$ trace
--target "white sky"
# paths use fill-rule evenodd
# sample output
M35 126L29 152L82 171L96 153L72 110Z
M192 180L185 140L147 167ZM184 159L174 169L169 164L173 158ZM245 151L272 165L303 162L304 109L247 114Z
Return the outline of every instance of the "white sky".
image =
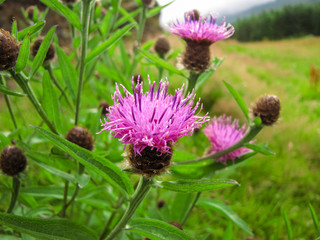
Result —
M222 14L226 15L226 21L228 21L228 17L227 14L231 14L245 10L250 8L254 6L269 2L276 1L274 0L175 0L172 4L164 8L161 13L160 22L162 26L166 26L168 22L174 21L179 18L183 18L185 12L196 9L202 14L206 14L210 12L219 14L219 18L224 16ZM168 3L173 0L157 0L160 6Z

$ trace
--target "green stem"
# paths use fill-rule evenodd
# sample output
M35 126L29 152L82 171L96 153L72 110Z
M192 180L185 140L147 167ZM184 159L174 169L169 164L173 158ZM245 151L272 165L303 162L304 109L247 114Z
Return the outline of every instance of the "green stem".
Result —
M134 194L131 199L129 205L124 214L120 220L111 232L106 238L105 234L100 235L100 240L104 239L109 240L113 239L119 234L135 212L138 207L149 191L153 182L152 179L144 178L146 177L141 177L138 185L136 189Z
M85 68L85 61L87 50L89 30L89 26L91 9L91 0L82 0L82 40L81 53L80 62L79 81L76 104L75 121L75 125L78 125L80 106L82 89L83 87L83 80Z
M212 154L211 154L201 157L187 161L180 162L176 162L175 165L182 165L192 163L194 163L210 159L212 159L220 157L235 150L240 148L244 146L244 144L250 141L261 131L263 127L261 126L254 125L252 126L251 126L248 133L238 142L232 146L222 151Z
M7 211L7 213L11 213L16 203L19 193L20 187L20 182L18 174L17 176L13 176L12 183L13 186L13 190L10 203L9 207Z
M17 74L13 71L15 70L9 70L10 73L15 80L22 89L23 89L24 93L26 93L29 99L34 106L37 111L43 120L47 125L53 133L58 134L58 133L54 125L49 119L47 115L41 105L31 87L28 80L25 76L20 73Z
M60 213L61 218L62 217L65 217L66 213L67 200L68 196L69 185L69 181L67 179L65 182L64 192L63 203L63 207Z
M141 43L144 30L146 21L147 10L147 6L144 5L142 11L140 15L139 22L139 30L138 30L136 46L134 46L133 61L130 71L130 75L132 75L134 70L136 69L137 63L137 53L138 53L137 49L140 48Z
M197 73L192 71L190 71L190 74L188 80L188 84L187 93L192 92L193 88L194 89L199 76L200 76L201 73Z
M195 197L191 205L187 211L187 212L184 217L181 223L182 227L183 226L190 215L193 209L199 198L201 194L201 192L198 192Z
M59 90L60 91L62 96L64 96L65 99L67 103L73 111L73 104L72 106L71 102L65 92L65 91L60 84L56 78L53 73L52 65L49 62L49 64L44 66L45 68L48 72L52 80L55 85Z

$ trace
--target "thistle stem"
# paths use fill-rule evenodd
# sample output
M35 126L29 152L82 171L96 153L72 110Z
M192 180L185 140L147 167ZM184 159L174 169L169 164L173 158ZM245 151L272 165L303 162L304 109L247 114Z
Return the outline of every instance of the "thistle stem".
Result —
M82 35L81 33L82 39L81 54L80 59L80 63L79 80L77 96L76 102L75 123L75 125L78 125L80 106L82 89L83 87L83 81L85 69L85 61L87 50L90 20L91 6L91 0L82 0Z
M202 192L198 192L195 197L191 205L187 211L187 212L184 217L181 223L182 227L183 226L190 215L192 211L200 196Z
M192 71L190 71L190 74L188 80L188 84L187 93L192 92L192 91L195 87L197 81L201 73L197 73Z
M20 183L19 176L13 176L12 181L13 190L12 192L11 199L9 207L7 211L7 213L11 213L14 208L15 205L19 194L20 187Z
M247 134L238 142L232 146L222 151L204 156L190 160L181 162L177 162L173 165L182 165L192 163L200 162L205 160L212 159L220 157L237 149L243 147L245 143L249 142L251 140L261 131L263 127L262 126L254 125L252 126L251 126Z
M20 73L17 74L13 71L15 70L9 70L9 71L11 75L16 81L18 84L27 95L29 99L34 106L37 111L43 120L47 125L53 133L58 134L58 133L54 125L49 119L47 115L41 105L31 87L28 80L24 75Z
M119 234L135 212L138 207L149 191L151 187L153 182L152 179L149 179L141 176L139 183L136 189L134 194L131 199L129 205L124 214L120 220L111 232L105 239L105 233L101 235L99 239L102 240L104 239L109 240L113 239Z

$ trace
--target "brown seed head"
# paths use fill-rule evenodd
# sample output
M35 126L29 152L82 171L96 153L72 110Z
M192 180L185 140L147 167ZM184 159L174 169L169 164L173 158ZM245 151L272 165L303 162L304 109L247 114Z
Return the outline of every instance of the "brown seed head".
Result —
M157 206L158 210L159 209L163 208L165 204L165 200L161 199L163 200L158 201Z
M255 105L254 105L252 110L253 112L254 117L260 117L263 125L265 125L269 126L273 124L278 120L280 112L280 102L277 96L273 95L265 95L257 100Z
M94 143L93 138L90 132L86 129L79 126L75 126L75 127L71 129L68 133L66 137L67 140L81 147L91 151L93 150Z
M23 171L25 170L27 163L27 159L23 151L19 148L15 146L8 146L2 151L0 159L0 167L3 173L9 176L13 176L17 175Z
M138 82L139 79L139 83L143 83L143 79L141 75L139 74L135 74L133 78L134 78L134 83L137 84Z
M26 12L28 16L28 18L32 20L33 18L35 6L33 5L29 5L31 6L27 7ZM37 8L37 13L39 16L40 13L38 9Z
M109 110L108 109L110 105L105 101L101 101L98 108L100 108L98 109L102 108L102 115L105 116L108 112L109 114Z
M212 42L206 41L200 41L200 42L189 40L191 39L183 39L186 41L187 45L186 49L183 56L183 64L185 68L191 71L198 72L200 73L206 71L210 63L210 51L209 47L211 43Z
M145 148L141 151L141 155L138 154L134 152L132 143L131 145L130 143L128 150L127 157L128 155L128 160L131 166L136 173L144 175L148 177L152 177L156 175L160 175L162 173L169 167L172 155L172 153L161 153L156 150L156 148L155 147L152 151L150 146ZM171 152L172 152L172 148L171 147Z
M37 39L33 44L31 50L32 56L35 57L42 43L43 39L43 37L41 37ZM55 50L52 43L50 45L44 61L46 62L52 60L54 58L55 54Z
M20 48L20 45L16 40L9 32L4 30L5 29L0 29L0 71L5 71L11 69L15 66L18 56Z
M159 37L156 42L154 48L157 53L161 56L162 56L169 52L170 49L170 45L168 41L165 37Z

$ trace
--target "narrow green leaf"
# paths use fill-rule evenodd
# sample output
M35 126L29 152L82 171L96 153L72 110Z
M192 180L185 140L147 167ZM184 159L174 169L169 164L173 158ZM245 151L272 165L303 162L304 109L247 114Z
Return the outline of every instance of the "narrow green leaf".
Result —
M224 81L224 83L227 88L231 94L238 104L240 108L247 119L249 123L250 121L249 112L247 107L244 101L240 95L231 85Z
M151 62L173 73L175 73L182 76L186 77L183 72L179 70L174 66L168 62L150 53L149 52L142 49L138 49L138 52L144 57Z
M79 18L75 12L74 12L69 8L68 7L57 0L41 0L42 4L43 3L56 12L61 15L65 17L73 26L79 30L81 30L81 24L79 20Z
M57 45L55 45L56 53L57 51L58 60L62 75L64 81L70 93L72 98L75 100L76 98L76 94L75 94L77 87L77 82L78 76L77 72L72 63L68 57L61 48Z
M320 238L320 230L319 221L315 211L312 205L310 204L312 203L309 203L309 207L311 215L313 220L314 226Z
M183 231L174 226L171 225L162 221L153 219L138 218L133 220L129 223L129 227L126 230L138 233L142 236L150 238L153 240L193 240L193 238L189 236Z
M228 224L223 236L223 240L230 240L234 239L233 232L233 224L231 220L230 221L229 219Z
M25 37L28 33L30 38L32 36L36 33L41 30L42 30L43 27L45 23L44 19L43 21L38 22L35 24L22 30L18 32L18 40L20 41L25 38Z
M26 96L26 94L14 91L15 90L12 90L9 88L3 85L0 85L0 92L7 95L11 95L15 96L20 97Z
M1 151L7 146L11 145L11 142L9 138L8 138L0 132L0 151Z
M34 7L33 14L32 18L33 22L37 22L38 20L38 8L36 4Z
M86 63L87 63L93 59L95 58L106 50L123 37L135 24L129 24L114 33L110 38L101 44L96 48L91 51L86 58Z
M63 199L64 193L64 187L46 186L44 187L28 187L21 189L20 193L23 195L27 195L35 197L41 197L59 199ZM71 188L69 192L68 193L68 197L71 197L72 195L72 191L75 190Z
M174 2L175 1L172 1L162 6L160 6L153 8L149 11L147 13L147 18L150 18L160 13L162 9L168 6Z
M218 200L208 199L202 199L198 201L197 205L212 210L221 214L228 218L232 221L239 227L252 236L253 236L253 234L250 228L247 223L242 220L231 208L231 207L226 205L222 202Z
M74 223L68 220L62 219L53 219L31 218L27 217L17 216L10 214L0 213L0 222L3 224L23 233L29 234L37 238L43 239L62 240L96 240L97 238L95 232L88 228Z
M49 118L54 124L57 127L58 131L61 130L61 121L59 105L59 100L58 96L53 88L51 83L51 79L48 72L45 72L43 76L43 99L42 103L43 107L47 114Z
M49 48L56 28L56 26L53 26L48 32L46 36L44 38L36 55L33 61L33 62L29 76L30 80L32 78L44 61Z
M234 180L228 179L224 179L202 180L187 180L183 179L183 180L174 181L160 182L159 186L165 189L177 192L183 192L188 193L195 192L199 192L217 189L239 185L239 183Z
M14 20L12 24L12 28L11 32L12 36L14 36L16 39L18 35L18 29L16 20Z
M86 167L94 171L101 176L106 179L106 180L116 184L121 189L126 191L127 193L132 194L133 192L133 188L129 179L127 175L122 172L121 169L108 160L85 149L80 147L79 146L68 141L40 127L32 126L35 130L48 139L53 143L62 149L66 152L72 157L81 163Z
M29 58L30 48L30 38L28 34L24 39L20 48L19 54L16 63L15 68L15 72L17 73L23 70L26 66Z
M134 16L135 17L140 13L142 9L140 8L139 8L136 10L129 13L124 9L123 8L119 8L120 13L124 16L118 20L115 25L115 27L119 27L120 26L128 21L130 21L132 23L138 23L134 20Z
M285 211L283 209L282 211L282 215L285 222L287 232L288 240L292 240L293 239L292 228L289 220Z
M256 152L266 155L275 155L275 152L271 151L273 150L269 148L269 147L262 143L263 144L257 144L245 143L244 146Z

